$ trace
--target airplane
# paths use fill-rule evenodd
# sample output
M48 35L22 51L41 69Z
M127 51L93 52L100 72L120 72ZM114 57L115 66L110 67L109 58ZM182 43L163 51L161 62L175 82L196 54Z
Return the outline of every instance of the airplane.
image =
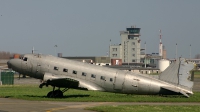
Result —
M186 98L193 94L192 90L193 82L189 80L191 76L190 71L194 68L194 64L190 62L187 62L184 58L180 58L169 66L165 71L160 74L158 78L152 77L151 75L136 73L128 71L124 71L116 69L95 65L57 57L49 55L41 54L25 54L22 59L12 59L7 62L9 68L12 68L13 70L25 75L42 80L42 82L39 86L40 88L51 85L54 89L48 93L46 97L52 97L56 98L59 97L63 97L63 93L70 89L70 88L84 90L93 90L118 93L126 94L157 95L184 95ZM61 88L65 88L62 91Z

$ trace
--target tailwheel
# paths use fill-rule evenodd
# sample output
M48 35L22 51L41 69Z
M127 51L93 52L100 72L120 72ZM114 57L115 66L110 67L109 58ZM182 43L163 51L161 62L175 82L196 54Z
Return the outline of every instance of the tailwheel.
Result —
M47 97L52 98L59 98L63 97L63 92L60 90L56 90L54 91L50 91L47 95Z

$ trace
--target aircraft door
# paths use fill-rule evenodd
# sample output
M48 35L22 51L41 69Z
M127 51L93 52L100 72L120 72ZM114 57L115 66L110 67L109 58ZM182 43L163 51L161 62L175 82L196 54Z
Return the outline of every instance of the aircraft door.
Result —
M114 87L112 87L116 90L122 90L125 77L126 73L125 75L123 71L118 70L116 73L114 80Z
M39 77L39 76L41 72L41 64L38 60L36 68L36 76L34 77Z
M24 75L26 75L28 71L28 58L26 57L24 57L21 62L21 67L23 76Z

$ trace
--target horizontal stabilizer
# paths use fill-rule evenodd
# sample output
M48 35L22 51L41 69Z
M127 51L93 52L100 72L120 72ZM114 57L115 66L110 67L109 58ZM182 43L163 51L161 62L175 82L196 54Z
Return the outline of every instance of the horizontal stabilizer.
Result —
M190 96L183 91L179 89L171 87L166 87L162 86L161 88L174 92L179 93L187 97L188 97Z

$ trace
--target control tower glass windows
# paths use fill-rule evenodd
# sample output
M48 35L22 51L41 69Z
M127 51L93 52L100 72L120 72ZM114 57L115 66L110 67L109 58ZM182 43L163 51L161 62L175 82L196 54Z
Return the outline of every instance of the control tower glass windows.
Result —
M129 34L139 34L140 32L140 28L127 28L127 31L129 31Z

